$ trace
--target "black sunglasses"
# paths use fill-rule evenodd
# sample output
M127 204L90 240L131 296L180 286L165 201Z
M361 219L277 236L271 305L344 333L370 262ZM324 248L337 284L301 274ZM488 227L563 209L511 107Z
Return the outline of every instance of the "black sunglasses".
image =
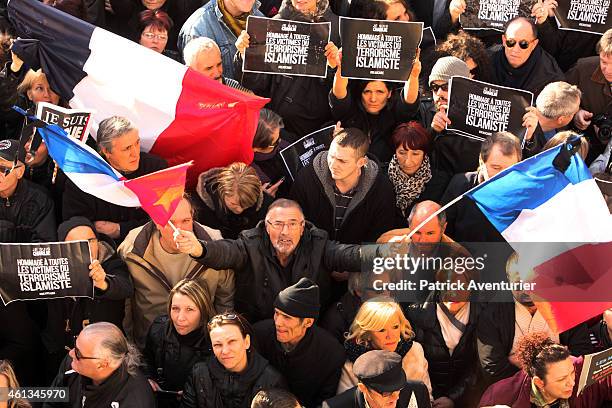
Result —
M99 357L95 357L83 356L82 354L76 345L76 343L74 347L75 355L77 361L82 360L93 360L102 359ZM65 345L65 350L70 351L71 349L70 347L66 346Z
M443 85L435 84L436 83L430 85L432 92L432 93L436 93L437 91L441 89L442 91L447 92L448 90L448 83L442 84Z
M529 41L525 40L522 40L518 42L518 44L521 49L527 49L529 46L534 40ZM506 39L506 46L509 48L513 48L517 43L516 39Z

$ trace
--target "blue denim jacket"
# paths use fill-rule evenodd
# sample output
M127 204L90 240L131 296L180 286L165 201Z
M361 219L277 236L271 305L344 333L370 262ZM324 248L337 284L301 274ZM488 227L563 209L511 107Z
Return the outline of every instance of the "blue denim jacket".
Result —
M217 0L210 0L209 2L194 12L187 20L181 29L178 40L178 49L182 52L186 44L192 39L199 37L207 37L213 39L217 44L221 50L223 69L223 76L235 79L234 76L233 59L237 51L235 44L237 38L222 19L222 14L217 4ZM260 16L264 16L258 9L260 2L256 0L250 15Z

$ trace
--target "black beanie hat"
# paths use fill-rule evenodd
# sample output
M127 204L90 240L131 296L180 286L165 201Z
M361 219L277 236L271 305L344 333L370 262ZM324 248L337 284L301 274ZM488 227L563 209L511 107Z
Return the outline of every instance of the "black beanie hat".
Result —
M64 241L69 232L73 229L80 226L87 226L91 228L96 236L98 237L94 224L88 219L82 216L75 216L65 221L59 225L57 233L58 233L58 241Z
M297 283L282 290L278 295L274 303L274 306L290 316L302 318L318 318L320 306L319 299L319 287L309 279L305 278L301 278Z

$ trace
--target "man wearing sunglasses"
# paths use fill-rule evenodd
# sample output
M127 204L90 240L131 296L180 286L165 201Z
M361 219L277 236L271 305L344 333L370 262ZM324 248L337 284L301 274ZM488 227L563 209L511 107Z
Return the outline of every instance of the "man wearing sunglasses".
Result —
M532 92L536 97L547 83L564 80L564 75L554 58L538 45L537 29L534 23L523 17L516 17L508 22L502 38L502 47L492 55L493 71L493 83L500 85Z
M422 382L412 381L407 380L402 365L402 358L397 353L383 350L372 350L360 356L353 365L353 372L359 381L358 385L328 400L323 402L322 408L382 408L431 407L428 390Z
M140 360L138 351L135 346L129 343L119 328L111 323L105 322L100 322L86 326L75 340L74 347L70 349L60 368L58 373L51 386L56 387L67 387L69 403L45 403L42 408L79 407L122 407L145 408L155 407L155 402L152 390L146 379L142 374L138 366Z
M56 228L53 202L45 191L37 185L23 178L25 167L21 160L15 160L20 145L17 140L8 139L0 141L0 242L28 243L33 242L47 242L56 240Z

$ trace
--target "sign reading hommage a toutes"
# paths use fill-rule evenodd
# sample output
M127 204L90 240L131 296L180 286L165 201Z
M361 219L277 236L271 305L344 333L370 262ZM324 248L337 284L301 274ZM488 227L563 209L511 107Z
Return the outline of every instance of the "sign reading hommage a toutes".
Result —
M291 177L294 181L299 171L310 164L318 152L328 149L333 139L334 126L332 125L309 134L301 138L284 149L279 152Z
M67 242L24 244L0 243L0 296L5 305L16 300L22 300L45 299L67 297L88 297L93 298L93 284L89 276L89 266L91 262L88 241L73 241Z
M67 109L50 103L42 102L38 102L37 107L36 115L45 122L51 124L56 124L65 130L68 135L79 140L85 142L88 136L91 125L90 119L92 112L88 110L83 110Z
M602 34L611 28L611 13L610 0L558 0L558 5L555 9L555 16L561 29L571 30L597 34Z
M343 47L341 66L341 76L348 78L405 82L409 77L415 57L423 36L423 23L375 20L340 17L340 29Z
M492 29L502 31L505 24L512 19L520 16L530 18L533 5L538 1L536 0L466 0L466 11L460 15L460 22L463 29L471 30L472 29Z
M243 62L243 72L252 72L317 77L326 77L327 69L327 60L324 53L326 45L330 40L331 23L327 22L319 23L310 23L253 16L249 16L247 22L247 31L250 37L249 46L246 50Z
M495 85L471 79L456 76L451 78L449 86L449 101L447 115L452 124L447 125L447 130L453 130L461 135L479 140L483 140L488 136L496 132L508 131L523 140L527 130L522 126L523 118L527 107L532 105L533 99L533 94L527 91Z

